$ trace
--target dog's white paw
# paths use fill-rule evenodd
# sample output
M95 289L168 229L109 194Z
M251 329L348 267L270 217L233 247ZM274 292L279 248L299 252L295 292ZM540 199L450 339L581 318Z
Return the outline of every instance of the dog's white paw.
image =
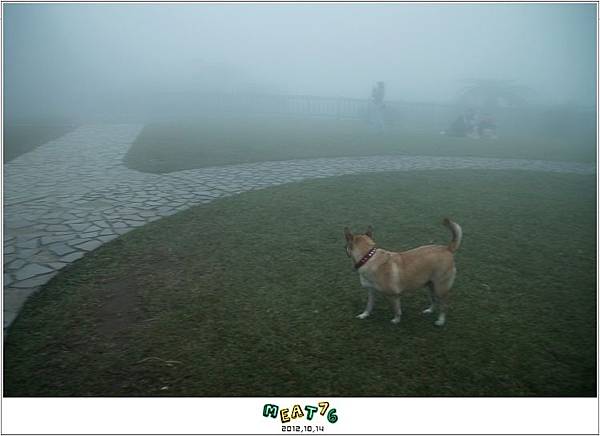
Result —
M445 325L446 320L445 315L442 314L435 322L434 324L437 326L441 327L441 326Z
M369 313L368 312L364 312L360 314L355 317L359 319L364 319L368 317L369 315Z
M432 307L430 307L422 311L422 314L430 314L434 312L434 308Z
M391 323L396 324L400 323L401 319L400 317L394 317L391 321Z

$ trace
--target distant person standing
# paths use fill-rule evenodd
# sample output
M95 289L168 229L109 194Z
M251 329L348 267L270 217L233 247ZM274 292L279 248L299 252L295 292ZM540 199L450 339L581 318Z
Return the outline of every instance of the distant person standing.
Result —
M374 125L380 129L383 129L385 125L385 107L384 103L385 91L385 85L383 81L378 81L373 88L371 93L372 101L372 108L370 120L370 124Z
M375 105L379 106L383 105L383 101L385 96L385 85L383 81L378 81L372 90L372 98Z

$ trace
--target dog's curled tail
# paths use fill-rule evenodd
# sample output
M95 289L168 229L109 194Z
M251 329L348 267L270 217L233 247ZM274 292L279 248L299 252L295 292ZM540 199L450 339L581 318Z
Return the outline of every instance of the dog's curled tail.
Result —
M443 224L451 230L453 237L452 241L449 243L448 248L451 252L457 251L460 246L462 238L462 229L460 225L444 217Z

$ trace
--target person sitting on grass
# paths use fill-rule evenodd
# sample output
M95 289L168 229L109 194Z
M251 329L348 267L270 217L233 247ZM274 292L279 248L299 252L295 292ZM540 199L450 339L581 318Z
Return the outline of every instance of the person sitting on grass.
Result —
M450 136L459 137L472 136L477 133L476 124L476 119L475 112L471 109L467 109L464 113L458 116L455 120L450 126L447 131L439 132L442 134Z
M493 139L497 139L496 126L495 119L489 114L484 114L479 122L477 127L478 131L480 137L483 137Z

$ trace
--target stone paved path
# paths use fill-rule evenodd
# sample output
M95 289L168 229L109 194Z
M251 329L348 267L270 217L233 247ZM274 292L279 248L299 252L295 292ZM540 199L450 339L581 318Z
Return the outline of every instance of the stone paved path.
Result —
M162 175L143 173L124 167L123 157L143 126L139 125L93 125L82 127L4 165L4 326L11 324L26 299L63 268L101 245L135 228L190 207L221 197L289 182L347 174L393 170L419 170L469 168L478 169L514 169L594 174L596 166L585 164L526 160L403 156L387 156L309 159L293 161L267 162L188 170Z

